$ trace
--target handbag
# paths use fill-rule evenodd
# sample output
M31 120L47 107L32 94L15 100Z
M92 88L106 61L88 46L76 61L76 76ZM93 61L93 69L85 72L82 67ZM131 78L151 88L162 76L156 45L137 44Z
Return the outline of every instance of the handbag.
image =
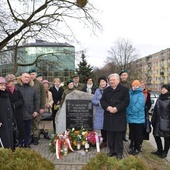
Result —
M150 133L151 131L151 123L149 119L147 118L146 117L145 128L146 133Z
M151 123L149 119L149 114L146 108L145 110L146 115L145 124L145 131L146 133L150 133L151 131Z
M49 108L47 112L46 110L42 115L41 113L41 121L52 121L53 119L52 111L51 113Z
M166 132L170 132L170 120L168 119L164 119L160 117L160 127L159 127L161 131Z

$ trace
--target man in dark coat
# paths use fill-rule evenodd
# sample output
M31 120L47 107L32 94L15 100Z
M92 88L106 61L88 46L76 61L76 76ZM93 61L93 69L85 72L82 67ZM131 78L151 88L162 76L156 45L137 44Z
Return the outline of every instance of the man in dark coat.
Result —
M128 106L129 102L129 88L125 87L120 84L120 79L118 74L115 73L110 75L109 76L108 78L110 86L105 89L103 93L102 97L100 101L103 109L104 109L104 124L103 129L107 131L108 135L108 146L110 151L108 154L110 157L115 155L118 159L122 159L123 149L123 141L124 133L126 129L126 107Z
M38 113L40 109L40 101L39 96L36 89L33 86L34 82L31 79L29 74L27 73L23 73L20 78L18 78L16 86L17 89L19 89L24 99L23 116L24 123L25 125L26 137L24 143L24 147L30 148L30 144L31 128L32 120L39 115L38 114Z

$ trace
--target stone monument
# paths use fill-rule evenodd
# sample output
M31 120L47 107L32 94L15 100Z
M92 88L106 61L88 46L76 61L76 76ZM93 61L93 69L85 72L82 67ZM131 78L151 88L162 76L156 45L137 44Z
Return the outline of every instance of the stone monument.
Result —
M64 102L62 106L56 115L55 121L56 125L56 133L58 134L62 133L67 129L73 129L71 128L79 129L82 127L86 129L87 130L93 130L93 112L94 114L93 106L91 102L93 95L88 93L77 90L72 91L74 92L69 93L66 97Z

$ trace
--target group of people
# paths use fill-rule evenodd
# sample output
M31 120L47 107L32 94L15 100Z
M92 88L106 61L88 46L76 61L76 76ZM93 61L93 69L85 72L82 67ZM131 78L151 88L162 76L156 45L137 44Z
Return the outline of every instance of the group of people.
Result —
M115 73L108 76L108 80L104 77L99 77L99 87L96 91L93 97L92 102L95 107L96 105L96 111L94 119L94 129L98 129L101 130L103 141L100 147L102 148L107 146L107 143L110 151L108 154L109 157L115 156L119 159L122 159L123 149L123 141L126 141L126 134L127 122L129 126L129 138L130 142L129 149L129 154L136 155L142 152L142 146L143 140L149 140L149 133L151 132L146 131L146 120L150 117L148 112L151 106L151 101L150 94L146 88L146 83L143 81L135 80L131 83L128 82L128 74L126 70L122 70L122 71L119 75ZM153 129L153 135L155 139L157 146L157 151L150 153L157 155L161 158L165 158L169 150L170 144L170 84L164 84L161 88L161 93L156 103L151 121ZM163 131L160 127L160 120L161 116L169 122L169 131ZM162 143L161 137L165 138L164 139L164 146Z
M13 74L9 74L4 78L0 76L0 106L1 110L0 117L0 146L14 150L16 145L16 137L18 140L18 147L26 147L30 148L31 143L37 145L41 133L43 134L45 139L50 139L48 132L49 129L53 129L56 134L55 117L59 108L63 103L67 94L68 94L74 90L80 90L93 95L92 100L92 104L96 107L94 115L94 120L93 127L98 133L100 130L103 140L100 146L101 149L108 146L110 152L108 154L109 157L115 156L119 159L122 159L123 151L123 141L127 141L126 137L127 123L129 126L129 138L130 142L129 149L129 154L136 155L142 152L142 144L144 139L149 140L149 133L145 131L146 119L148 116L148 111L151 106L151 101L150 94L146 88L146 84L144 81L134 80L131 84L128 80L128 74L126 70L122 70L120 74L115 73L108 76L108 78L102 76L98 78L98 86L95 86L92 77L88 77L85 85L79 82L79 75L74 75L71 80L68 80L64 91L59 78L55 78L53 86L50 86L50 82L43 79L41 74L37 74L36 70L32 69L27 73L23 73L20 77L16 78ZM159 98L156 103L151 121L153 129L153 133L157 147L157 151L151 153L159 156L161 158L166 158L170 144L170 132L160 130L160 117L169 120L169 126L170 124L170 84L164 84L161 88L161 93ZM41 121L41 115L45 111L52 112L53 117L53 121ZM162 144L161 137L164 137L164 148Z
M59 78L55 78L53 86L51 86L49 80L43 80L42 74L37 74L36 69L32 69L28 72L22 73L20 77L16 77L12 74L9 74L5 77L0 77L0 109L1 107L0 116L0 147L15 149L16 146L21 147L30 148L30 144L38 145L39 143L40 135L43 134L45 139L50 139L48 132L51 128L56 134L55 117L57 112L59 108L62 104L67 94L76 89L90 93L94 94L93 80L90 76L87 81L88 83L85 85L79 82L79 75L74 75L72 79L67 82L67 86L65 91L61 85L61 82ZM52 112L52 121L41 121L41 115L45 112Z

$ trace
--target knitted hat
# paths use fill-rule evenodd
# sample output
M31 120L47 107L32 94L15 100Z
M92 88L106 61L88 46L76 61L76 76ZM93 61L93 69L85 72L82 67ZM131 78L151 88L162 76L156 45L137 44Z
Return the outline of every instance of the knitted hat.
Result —
M121 76L121 74L126 73L127 73L127 70L121 70L121 73L120 71L119 76Z
M99 84L101 80L102 80L106 81L107 84L107 79L105 76L102 76L98 78L98 82Z
M67 81L67 85L68 87L69 83L73 83L73 80L71 79Z
M29 70L29 74L32 73L37 72L35 68L34 70L33 68Z
M5 79L7 83L12 81L16 80L16 79L15 75L11 74L8 74L5 78Z
M132 86L140 86L140 81L139 80L135 80L132 82Z
M169 83L167 84L163 84L161 88L161 89L164 88L168 90L169 93L170 91L170 84Z
M5 78L4 77L0 77L0 84L6 84Z
M51 85L50 84L48 80L43 80L42 83L43 84L47 83L47 84Z

